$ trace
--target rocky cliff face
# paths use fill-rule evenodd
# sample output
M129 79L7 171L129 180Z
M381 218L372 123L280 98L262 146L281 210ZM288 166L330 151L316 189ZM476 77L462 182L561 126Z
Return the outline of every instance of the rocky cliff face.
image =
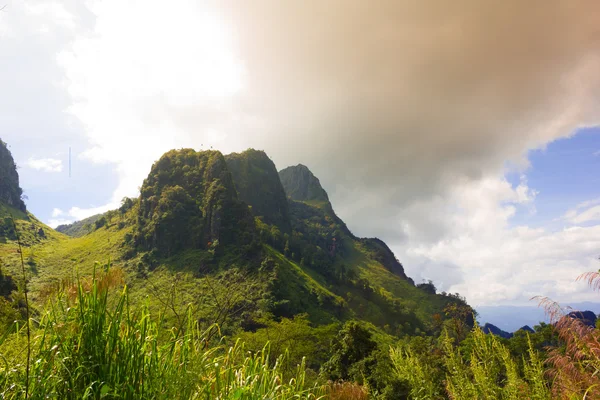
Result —
M217 151L207 151L197 152L192 149L167 151L153 166L141 189L136 242L139 247L150 250L155 249L164 255L171 255L184 248L200 249L212 247L217 241L221 245L235 245L240 246L249 245L254 239L254 220L247 205L239 200L234 184L223 155Z
M319 180L306 166L301 164L286 168L279 172L282 184L290 202L290 212L293 229L308 237L325 237L336 238L336 243L315 243L320 247L329 249L332 254L344 249L339 241L341 235L347 235L351 240L355 240L361 243L372 258L383 265L386 269L414 285L414 281L407 276L402 265L397 259L389 247L382 241L376 238L360 239L354 236L343 221L335 214L326 192L322 187Z
M255 216L262 218L265 223L277 226L282 232L289 232L291 228L289 210L287 198L278 173L274 164L265 152L249 149L241 153L233 153L225 156L227 166L232 175L240 199L250 205Z
M319 179L315 177L311 171L305 166L299 163L298 165L285 168L279 172L280 179L283 186L288 197L295 201L325 202L329 203L329 199L327 194L321 185Z
M22 194L22 190L19 184L19 178L14 160L11 153L4 142L0 138L0 201L6 204L22 211L26 211L25 204L21 198Z

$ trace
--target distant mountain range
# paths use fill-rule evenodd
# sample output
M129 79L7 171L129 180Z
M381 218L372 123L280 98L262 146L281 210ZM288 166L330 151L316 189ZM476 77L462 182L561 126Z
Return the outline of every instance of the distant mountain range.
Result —
M500 329L507 332L513 332L526 325L533 327L541 322L549 322L543 308L532 306L483 306L475 308L478 314L477 320L482 327L487 323L491 324ZM573 310L588 310L593 312L597 315L600 314L600 303L590 302L581 302L577 303L572 303L564 305L565 309L569 307Z

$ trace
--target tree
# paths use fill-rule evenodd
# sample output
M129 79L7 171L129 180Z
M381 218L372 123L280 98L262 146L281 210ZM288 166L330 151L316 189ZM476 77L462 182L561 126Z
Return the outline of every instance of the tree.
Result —
M430 294L435 294L437 293L437 289L433 283L432 280L427 280L429 281L423 281L423 283L419 284L417 284L417 288L418 288Z
M364 376L369 376L376 361L370 357L377 348L377 343L372 339L372 334L367 328L357 321L348 321L340 331L332 344L332 357L323 365L322 370L327 377L333 380L349 380L362 381Z

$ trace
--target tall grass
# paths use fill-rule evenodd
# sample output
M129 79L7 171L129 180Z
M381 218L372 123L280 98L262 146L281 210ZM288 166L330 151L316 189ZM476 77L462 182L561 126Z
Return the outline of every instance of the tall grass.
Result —
M250 355L239 342L229 348L221 343L208 348L205 334L188 314L185 329L164 329L162 318L153 319L146 307L135 309L131 307L126 287L116 294L114 287L119 286L120 274L116 268L95 275L90 281L79 280L73 285L62 285L38 322L31 339L32 361L28 380L26 368L18 357L9 361L2 356L4 363L0 367L0 397L8 399L30 398L81 399L236 399L243 400L266 399L317 399L323 393L317 388L307 388L305 382L304 364L299 365L294 377L284 380L280 368L285 356L270 360L268 348ZM5 338L0 348L1 353L23 334L23 328L18 328L16 332Z
M30 306L28 296L27 277L19 231L17 228L16 223L12 215L11 214L10 218L17 241L18 251L20 258L22 277L22 288L25 304L25 310L26 324L25 326L27 342L26 347L25 382L25 398L29 397L30 370L31 350L31 335Z
M568 399L600 399L600 330L594 327L587 326L581 319L575 318L564 312L558 303L543 297L538 299L548 315L562 344L561 346L549 349L547 363L549 367L548 374L552 382L552 393L555 398ZM596 291L600 291L600 271L598 272L587 272L576 279L586 281L591 288Z
M512 358L509 349L501 343L497 336L485 334L477 325L472 332L472 346L468 353L466 360L454 346L448 337L444 340L445 356L444 361L447 373L446 382L447 395L452 399L471 399L476 400L483 399L494 400L499 399L514 400L518 399L543 400L550 399L550 392L544 378L544 366L528 338L529 350L527 356L522 355L523 367L523 374L519 369L516 360Z
M397 377L408 384L410 389L409 398L414 400L437 399L449 398L459 400L492 400L503 399L508 400L527 399L550 400L550 390L545 380L543 363L529 340L529 350L527 356L523 355L523 371L521 372L517 363L512 357L507 347L494 335L487 335L476 325L470 335L470 346L466 349L466 354L462 354L452 338L448 334L442 339L443 357L443 368L446 374L444 384L445 394L440 389L439 382L435 382L435 368L441 367L428 364L422 356L412 351L410 347L391 348L391 357Z

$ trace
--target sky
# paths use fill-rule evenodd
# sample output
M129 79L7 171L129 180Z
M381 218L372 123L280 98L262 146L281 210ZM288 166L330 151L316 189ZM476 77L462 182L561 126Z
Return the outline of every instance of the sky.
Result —
M379 237L388 243L414 280L432 279L439 290L463 294L472 305L529 305L531 296L542 295L568 302L596 300L597 296L575 279L582 272L599 269L600 241L600 120L600 4L594 0L482 2L478 0L382 0L376 3L354 0L283 2L276 0L135 1L99 0L4 0L0 20L0 137L9 144L17 163L29 210L51 226L74 221L116 207L124 196L135 196L153 162L171 148L217 149L225 153L252 148L265 150L279 168L302 163L309 167L327 190L337 213L357 236ZM69 178L69 147L72 154Z

